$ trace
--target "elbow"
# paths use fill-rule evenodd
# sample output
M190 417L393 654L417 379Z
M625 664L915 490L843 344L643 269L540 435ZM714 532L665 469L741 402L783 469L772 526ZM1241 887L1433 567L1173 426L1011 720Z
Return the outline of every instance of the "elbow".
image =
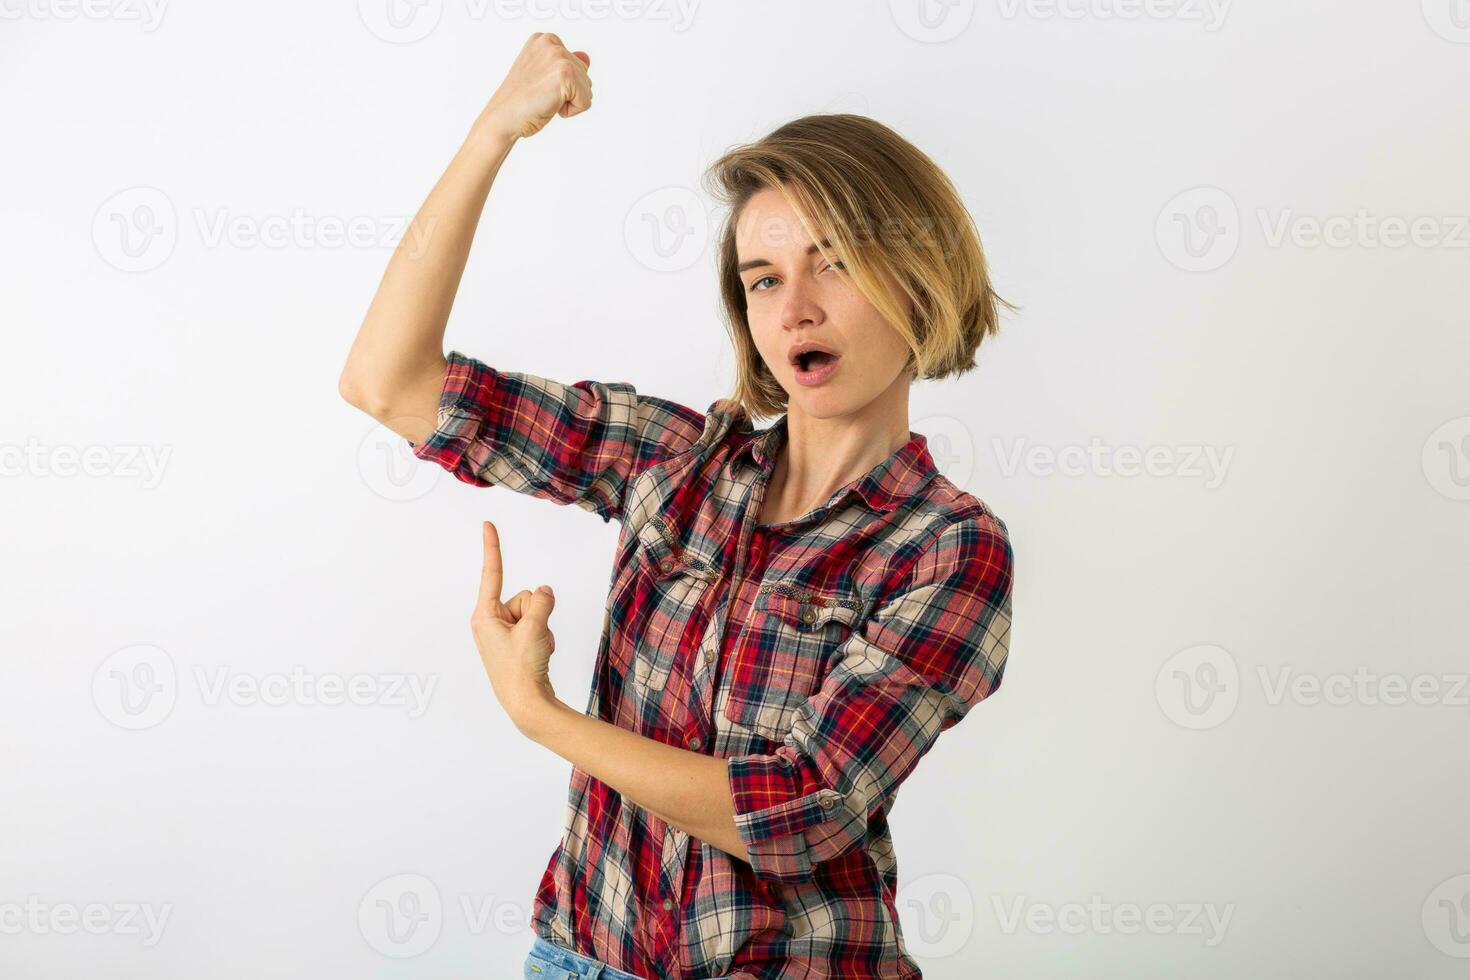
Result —
M381 391L371 385L356 371L349 365L343 369L338 380L338 393L344 401L374 418L381 420L386 412L386 401L382 396Z
M365 405L364 393L357 378L345 367L339 376L338 385L338 393L343 400L357 408L364 409Z

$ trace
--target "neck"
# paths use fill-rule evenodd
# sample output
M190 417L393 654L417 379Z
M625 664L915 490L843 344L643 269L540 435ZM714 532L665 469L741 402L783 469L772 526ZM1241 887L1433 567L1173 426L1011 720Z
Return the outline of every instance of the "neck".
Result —
M829 418L812 417L793 405L788 409L786 423L787 432L761 506L765 523L777 523L799 516L827 499L837 489L859 479L910 441L908 404L909 376L903 371L886 391L853 414Z

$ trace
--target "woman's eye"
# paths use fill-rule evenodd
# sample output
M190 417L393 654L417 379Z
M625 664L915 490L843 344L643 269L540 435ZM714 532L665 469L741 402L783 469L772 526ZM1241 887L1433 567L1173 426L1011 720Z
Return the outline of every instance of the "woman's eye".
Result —
M751 284L750 291L757 291L760 283L765 281L768 279L774 279L774 276L763 276L756 280Z

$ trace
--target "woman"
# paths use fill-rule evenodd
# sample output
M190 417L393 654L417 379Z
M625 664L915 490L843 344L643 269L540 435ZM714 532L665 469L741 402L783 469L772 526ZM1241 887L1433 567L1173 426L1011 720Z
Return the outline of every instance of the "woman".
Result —
M587 712L559 701L548 679L553 595L546 586L502 599L502 559L494 524L484 525L485 564L472 629L496 697L520 731L573 763L564 830L536 892L526 977L920 977L904 947L894 898L898 873L886 818L901 784L936 738L1000 684L1007 654L1013 558L1004 522L937 472L924 437L907 430L910 382L961 374L997 323L998 307L975 229L950 183L928 158L880 123L855 115L806 116L722 157L711 170L730 215L719 245L720 286L738 361L735 393L701 412L620 383L563 383L442 352L444 327L482 208L498 168L515 142L591 106L590 58L546 32L532 36L415 220L435 232L422 250L395 252L347 361L340 391L461 480L576 505L622 526ZM750 417L784 412L772 427L755 430Z

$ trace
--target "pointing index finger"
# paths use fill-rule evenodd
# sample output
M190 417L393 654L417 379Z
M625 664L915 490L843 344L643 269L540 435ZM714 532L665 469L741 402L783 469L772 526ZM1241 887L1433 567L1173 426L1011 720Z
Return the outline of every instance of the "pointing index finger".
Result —
M500 602L503 573L501 553L497 530L491 521L483 521L482 526L482 536L484 547L484 556L479 597L481 605Z

